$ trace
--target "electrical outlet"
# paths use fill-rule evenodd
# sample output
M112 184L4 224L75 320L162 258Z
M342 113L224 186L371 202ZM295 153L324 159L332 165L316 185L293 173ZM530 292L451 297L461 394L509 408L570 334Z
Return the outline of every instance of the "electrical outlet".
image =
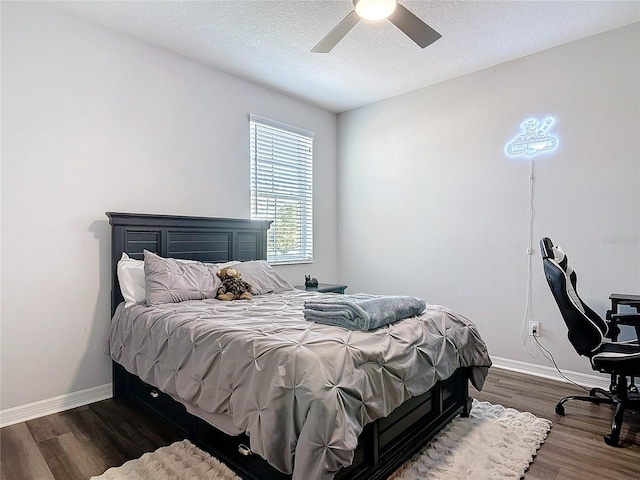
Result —
M540 322L536 321L530 321L529 324L529 332L528 332L530 336L540 336Z

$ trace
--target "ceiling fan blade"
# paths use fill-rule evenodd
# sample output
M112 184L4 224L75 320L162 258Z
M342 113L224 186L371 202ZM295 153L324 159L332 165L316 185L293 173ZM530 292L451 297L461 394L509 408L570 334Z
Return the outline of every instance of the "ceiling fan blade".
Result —
M310 51L314 53L327 53L334 48L337 43L359 22L360 18L354 9Z
M388 18L391 22L423 49L443 36L437 32L402 5L398 3L395 9Z

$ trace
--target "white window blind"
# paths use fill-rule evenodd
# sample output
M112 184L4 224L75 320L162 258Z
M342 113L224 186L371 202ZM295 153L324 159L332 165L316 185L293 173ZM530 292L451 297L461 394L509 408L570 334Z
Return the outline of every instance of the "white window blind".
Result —
M267 259L270 263L307 263L313 261L312 174L312 148L314 133L251 114L250 119L251 193L251 218L256 219L269 219L273 221L268 232Z

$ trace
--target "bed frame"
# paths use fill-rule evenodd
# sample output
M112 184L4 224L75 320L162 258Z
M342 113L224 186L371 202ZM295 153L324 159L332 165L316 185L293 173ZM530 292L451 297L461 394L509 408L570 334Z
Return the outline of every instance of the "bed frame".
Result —
M117 263L123 252L136 259L142 259L144 249L165 257L188 259L217 263L233 260L245 260L266 259L267 231L272 221L121 213L107 212L112 229L112 316L119 303L123 300L117 278ZM439 382L423 395L410 399L387 416L366 425L360 437L352 465L341 470L336 474L335 479L364 480L384 480L423 447L441 429L457 415L468 416L472 401L469 396L467 368L460 368L449 378ZM182 404L128 372L119 364L113 361L113 395L115 399L126 398L157 415L177 428L191 441L221 460L245 480L284 480L292 477L278 471L259 456L248 451L249 439L245 434L235 437L227 435L196 416L188 413Z

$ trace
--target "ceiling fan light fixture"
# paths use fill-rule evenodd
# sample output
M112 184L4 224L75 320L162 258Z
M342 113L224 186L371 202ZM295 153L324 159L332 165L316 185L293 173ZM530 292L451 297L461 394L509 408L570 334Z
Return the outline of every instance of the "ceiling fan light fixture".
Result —
M424 48L438 40L442 35L429 26L409 10L395 0L351 0L355 8L312 49L312 53L329 53L343 37L362 19L376 21L387 19L420 47Z
M373 21L385 19L395 10L397 4L396 0L359 0L355 2L354 1L356 13L363 19Z

